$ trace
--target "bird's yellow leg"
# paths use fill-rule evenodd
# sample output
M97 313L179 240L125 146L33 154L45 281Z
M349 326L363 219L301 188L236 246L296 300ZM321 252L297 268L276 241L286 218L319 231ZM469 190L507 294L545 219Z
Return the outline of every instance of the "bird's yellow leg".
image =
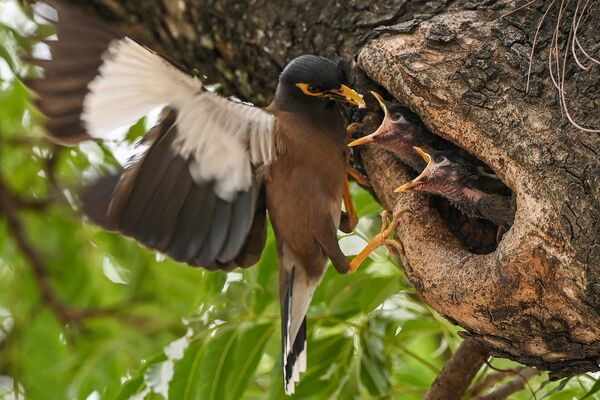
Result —
M355 272L371 253L384 244L389 250L393 248L394 252L403 253L404 249L402 244L397 238L390 238L390 236L395 230L399 222L400 215L410 211L406 210L401 210L401 211L394 213L390 222L389 217L390 213L387 211L382 212L382 226L380 231L367 245L350 263L349 267L351 272Z
M348 217L349 229L352 232L358 223L358 216L355 209L350 190L349 180L346 178L343 195L343 200L345 208L346 213Z
M372 187L371 183L367 177L351 166L349 164L347 167L347 173L356 180L357 183L363 186Z

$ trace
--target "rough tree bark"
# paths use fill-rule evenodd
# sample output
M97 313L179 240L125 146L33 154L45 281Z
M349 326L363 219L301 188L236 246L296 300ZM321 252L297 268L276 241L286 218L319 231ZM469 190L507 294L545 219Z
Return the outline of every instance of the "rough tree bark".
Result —
M473 255L452 235L426 196L415 194L394 195L392 189L410 177L405 168L384 151L364 151L363 160L378 197L387 208L407 208L413 213L405 216L397 232L406 247L402 257L406 272L427 304L465 329L465 333L493 354L551 371L554 378L597 369L600 359L600 154L600 134L578 130L569 124L557 101L557 92L549 75L548 60L555 26L559 23L559 48L569 36L573 12L586 1L567 2L561 15L562 2L538 1L516 11L525 1L386 1L355 0L327 4L318 0L291 0L286 2L223 0L88 0L84 2L129 34L170 55L175 60L196 67L213 81L223 83L223 91L264 106L274 89L279 72L289 59L303 53L316 53L337 59L348 73L361 69L373 80L420 115L433 132L457 144L491 166L516 194L518 207L515 223L492 254ZM565 96L573 118L590 126L600 126L600 65L592 65L588 72L576 67L572 57L566 63ZM600 4L596 1L578 32L580 44L599 60L600 22ZM526 92L529 58L538 22L550 7L539 34L532 64L530 88Z
M444 367L422 400L460 400L466 391L482 365L488 359L488 353L477 343L473 340L467 338L460 346L450 359L446 363Z

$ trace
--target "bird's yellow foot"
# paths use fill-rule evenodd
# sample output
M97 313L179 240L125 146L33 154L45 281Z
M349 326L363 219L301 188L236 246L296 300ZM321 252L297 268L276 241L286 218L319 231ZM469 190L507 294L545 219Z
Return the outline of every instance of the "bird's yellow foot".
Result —
M351 233L355 228L358 223L358 216L355 208L350 190L350 186L348 179L346 179L343 195L343 201L345 208L345 215L340 222L340 230L346 233Z
M394 233L399 221L400 216L405 213L410 212L407 210L402 210L393 214L390 222L389 218L390 214L387 210L382 213L382 226L380 231L367 245L350 263L349 268L351 272L355 272L371 253L384 244L391 253L403 254L403 246L401 241L396 238L391 238L392 233Z
M347 172L358 184L362 186L370 187L372 186L370 180L360 172L356 169L350 166L347 167Z

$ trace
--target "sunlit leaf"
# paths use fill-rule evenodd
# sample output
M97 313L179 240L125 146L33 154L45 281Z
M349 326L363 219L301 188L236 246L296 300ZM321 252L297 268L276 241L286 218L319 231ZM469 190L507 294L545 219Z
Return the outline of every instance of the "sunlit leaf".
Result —
M599 391L600 391L600 380L598 381L596 381L592 387L580 400L585 400L583 399L589 398Z

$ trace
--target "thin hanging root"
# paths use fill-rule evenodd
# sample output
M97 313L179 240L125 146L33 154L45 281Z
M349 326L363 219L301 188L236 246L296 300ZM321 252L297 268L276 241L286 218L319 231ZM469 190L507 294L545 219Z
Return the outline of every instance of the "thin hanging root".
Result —
M547 8L540 20L537 26L533 41L532 48L529 61L527 79L526 89L526 93L528 93L529 89L531 70L533 61L533 57L535 50L540 29L549 11L555 3L555 0L553 0Z
M494 20L492 21L494 22L501 19L511 15L527 7L537 1L539 0L530 0L529 2L509 12L498 17ZM507 5L513 2L515 1L513 1L505 4L506 5Z
M594 129L586 128L577 123L569 111L569 107L567 105L567 99L565 96L565 73L567 69L567 61L569 57L569 51L568 46L563 59L563 68L561 80L561 89L560 93L561 99L561 103L566 115L569 122L577 128L585 132L598 133L600 132L600 129ZM567 47L575 38L575 33L578 27L573 23L569 32L569 37L567 40ZM577 7L575 10L575 15L572 19L577 19L577 12L579 9L580 0L577 0ZM575 58L577 62L577 58L575 57Z
M593 58L583 47L579 41L577 34L579 29L579 27L582 23L585 24L592 13L590 11L597 1L598 0L592 0L594 1L587 0L575 25L574 38L573 43L576 43L579 49L591 63L600 64L600 60ZM588 70L592 66L587 66L588 67L583 69Z
M549 73L552 83L557 89L560 106L560 110L572 125L585 132L599 133L600 129L596 128L585 127L578 123L572 116L567 102L568 98L565 87L566 74L569 56L571 54L578 67L585 71L589 70L592 64L600 62L589 55L579 42L578 33L580 26L586 22L597 0L577 0L572 21L570 24L569 34L563 46L558 45L561 36L560 29L568 9L571 0L561 0L560 5L556 5L558 8L558 14L552 37L550 43L548 61ZM526 92L529 92L532 64L540 30L549 13L555 6L557 0L552 0L546 9L539 21L536 29L529 58L529 63L527 75ZM584 65L577 54L575 44L583 55L589 65ZM564 54L562 54L561 49L564 45Z
M573 22L570 29L563 60L562 72L560 86L561 84L561 89L559 92L560 98L560 102L565 113L567 118L572 125L583 131L593 133L600 133L600 129L588 128L582 126L574 120L569 111L569 108L567 102L565 87L565 76L567 68L567 64L569 53L569 43L575 40L575 33L577 28ZM580 0L578 0L576 9L574 19L576 19L580 3ZM557 28L558 31L558 25Z
M560 60L560 49L558 43L560 35L560 27L565 9L565 2L566 1L562 0L559 9L558 15L553 34L550 46L548 59L550 76L553 84L559 92L559 99L561 99L560 94L562 87L559 83L559 79L561 75ZM556 71L556 78L555 75L555 69Z

